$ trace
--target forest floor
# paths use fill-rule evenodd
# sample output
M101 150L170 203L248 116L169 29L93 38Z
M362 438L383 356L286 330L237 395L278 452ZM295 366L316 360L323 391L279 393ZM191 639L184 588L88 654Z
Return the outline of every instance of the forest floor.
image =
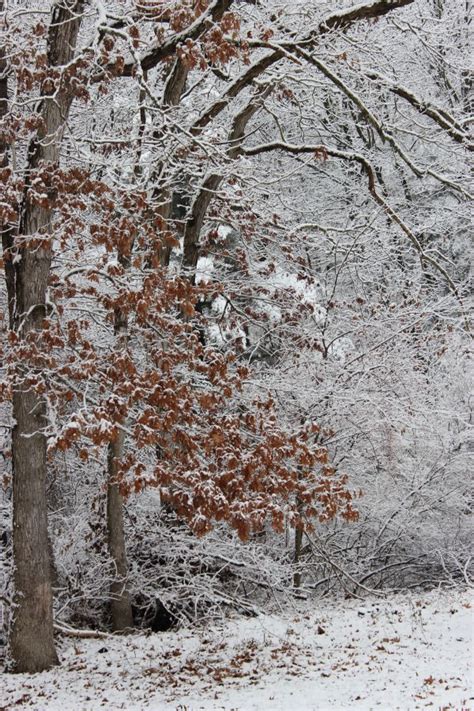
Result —
M154 634L81 640L66 638L60 642L62 665L49 672L30 676L0 674L0 711L26 709L41 711L151 710L160 711L260 711L385 710L434 709L473 710L472 665L473 641L473 596L468 591L450 590L391 596L385 599L317 601L286 614L253 618L236 618L201 629L185 629Z

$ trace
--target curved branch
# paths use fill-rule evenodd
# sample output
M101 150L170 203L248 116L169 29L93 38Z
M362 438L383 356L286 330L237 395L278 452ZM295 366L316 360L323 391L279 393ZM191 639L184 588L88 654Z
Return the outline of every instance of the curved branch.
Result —
M382 207L384 211L400 228L404 232L419 254L421 260L431 264L446 280L453 293L459 298L459 293L454 283L444 267L424 251L422 246L414 233L398 214L377 191L375 170L371 163L361 154L354 152L348 152L326 147L320 144L312 145L295 145L277 141L248 148L240 148L241 152L245 155L250 156L276 151L283 151L294 154L312 153L317 157L323 160L330 156L343 160L358 163L367 175L369 191L375 202Z
M298 55L313 65L320 71L333 83L357 106L368 123L373 126L383 143L388 143L418 178L429 175L435 179L462 194L469 199L472 199L472 195L460 185L428 168L419 167L406 153L393 136L391 131L384 129L382 124L366 105L357 93L353 90L333 71L323 62L315 56L299 48L294 49ZM474 148L474 144L470 144L470 149Z
M230 85L225 93L203 114L197 120L190 131L194 134L199 133L218 115L224 110L231 100L237 96L240 92L273 65L285 57L288 50L294 49L296 45L303 46L309 48L321 37L333 31L348 28L356 22L381 17L390 12L408 5L414 2L414 0L378 0L374 2L361 4L348 10L335 13L324 20L306 38L290 43L282 43L282 49L275 49L275 45L272 45L272 51L257 61ZM269 47L268 43L262 43L262 47Z
M321 23L317 31L318 34L344 28L358 21L378 18L387 14L395 9L399 9L412 4L415 0L377 0L369 4L365 3L356 6L345 11L334 14Z
M469 151L474 151L474 144L469 141L469 136L459 123L445 110L434 106L430 103L416 96L412 91L401 85L396 84L386 77L375 72L370 72L365 74L366 77L380 85L384 86L392 93L402 98L413 106L420 114L428 116L449 134L453 139L459 143L465 144Z

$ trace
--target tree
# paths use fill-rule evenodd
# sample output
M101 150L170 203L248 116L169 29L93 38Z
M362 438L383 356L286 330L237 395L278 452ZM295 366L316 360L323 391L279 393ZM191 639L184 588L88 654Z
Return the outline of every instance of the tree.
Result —
M15 606L10 643L16 671L36 672L58 663L53 641L51 575L52 565L48 540L46 508L47 446L45 433L47 404L43 393L35 389L37 382L35 376L41 366L29 349L41 335L44 320L48 312L47 294L52 255L51 234L51 208L32 180L41 169L47 196L51 192L48 171L53 171L58 164L61 138L73 96L66 82L64 67L73 60L75 46L80 26L83 3L78 0L65 1L54 8L47 38L46 63L37 117L37 131L29 146L25 164L25 176L17 229L9 225L3 226L2 234L11 331L17 349L22 352L23 359L18 359L12 387L13 417L15 422L12 437L14 510L13 515L13 542L15 565ZM7 72L3 59L2 84L2 106L5 117L8 97ZM4 178L8 178L9 170L4 137Z
M368 381L371 395L382 367L386 384L397 368L387 365L392 338L407 344L414 369L429 353L416 329L434 313L433 293L438 289L459 331L464 315L462 285L424 232L425 214L440 193L448 209L463 211L467 190L460 174L469 141L459 109L405 84L411 70L401 57L393 62L385 50L406 36L390 16L407 25L424 2L377 0L328 13L317 3L294 3L289 13L279 3L177 2L90 6L63 0L53 4L49 29L18 12L3 13L15 30L2 58L3 166L7 198L3 204L2 243L10 323L9 341L2 344L8 371L2 393L13 402L14 547L17 601L10 647L18 670L36 671L53 663L51 565L48 546L46 484L49 471L68 467L87 492L105 484L107 492L107 592L113 629L124 630L133 624L123 503L146 488L157 488L161 504L202 535L216 522L229 523L244 540L261 529L268 518L278 532L291 525L296 531L297 563L301 564L303 533L339 514L350 521L355 518L342 461L360 467L379 424L361 408L357 387ZM32 541L40 541L32 564L25 556ZM397 325L393 332L392 303L397 303ZM362 437L353 414L366 423ZM36 525L35 532L22 525L26 517ZM339 455L338 435L348 443Z

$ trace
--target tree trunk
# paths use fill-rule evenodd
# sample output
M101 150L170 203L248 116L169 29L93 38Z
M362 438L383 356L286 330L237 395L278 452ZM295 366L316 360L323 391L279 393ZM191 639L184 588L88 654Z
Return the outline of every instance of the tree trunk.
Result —
M108 547L113 566L113 578L110 589L110 610L113 631L123 631L133 627L133 618L130 593L127 588L126 580L128 569L126 554L123 511L123 497L120 492L117 477L118 463L123 456L124 434L121 430L116 440L109 444L108 459L107 506L107 519Z
M0 229L2 240L2 248L4 259L4 270L7 293L9 320L10 326L13 322L13 316L15 285L14 286L15 276L14 277L15 270L11 258L9 258L13 244L13 226L9 223L2 222L0 224ZM0 121L3 121L8 111L8 71L4 48L0 46ZM8 165L9 146L0 139L0 168L6 168ZM4 1L0 0L0 12L4 12Z
M16 423L13 432L12 446L13 452L13 498L14 502L13 525L13 552L15 564L14 580L15 588L15 605L10 642L10 650L14 665L14 671L35 673L48 668L58 663L53 637L53 623L50 550L48 539L46 489L46 439L41 432L45 422L45 405L33 391L21 388L21 381L13 397L13 412Z
M293 580L294 588L298 589L301 585L302 579L302 575L300 570L298 570L298 566L300 562L302 549L303 531L302 525L295 528L294 553L294 563L296 568Z
M46 489L47 469L47 442L44 430L47 423L47 410L44 396L36 392L29 379L33 380L41 374L25 360L17 365L16 378L13 390L13 415L15 422L12 436L13 474L13 535L15 602L10 639L10 648L14 671L34 673L48 668L58 663L53 636L52 564L48 538ZM28 170L19 231L22 242L11 241L5 258L7 282L12 293L10 306L11 326L21 340L25 340L35 332L41 332L47 311L47 291L52 257L51 238L52 207L41 207L28 200L29 181L37 168L46 164L54 168L58 163L61 138L72 99L65 85L59 87L53 99L44 93L39 109L42 125L28 152ZM64 0L54 7L48 37L48 54L49 66L59 67L71 61L81 21L82 0ZM11 258L16 255L20 257L15 262L13 275ZM36 238L34 249L30 248L31 238ZM55 195L50 194L51 206Z
M112 580L110 588L110 612L113 631L124 631L133 627L133 617L130 594L127 588L127 580L128 568L124 528L124 500L119 488L118 473L119 463L123 456L125 437L123 430L119 430L116 439L109 443L108 449L107 472L107 537L108 549L112 564ZM128 318L126 313L117 308L115 313L114 328L117 350L126 349L128 336ZM130 259L119 252L118 259L126 270L130 265Z
M182 266L186 272L191 283L195 285L196 270L200 254L200 235L209 206L224 178L218 174L210 174L204 180L191 206L184 231ZM261 107L264 100L272 92L272 84L260 87L257 92L244 107L234 118L228 141L230 146L227 151L228 158L235 159L240 155L240 148L249 122Z
M124 502L117 479L118 463L123 456L124 444L124 434L120 431L117 439L109 444L108 453L107 494L107 525L108 547L113 567L112 574L113 578L110 589L110 611L113 631L123 631L133 627L133 616L131 600L126 581L128 570L123 514ZM179 101L185 86L188 70L180 60L176 60L166 84L163 107L175 106ZM128 336L128 319L126 313L117 308L114 320L114 329L117 349L126 348ZM166 223L171 215L171 195L169 191L161 191L161 204L157 211ZM172 248L164 244L160 248L157 259L159 265L168 266ZM130 268L130 256L119 252L118 259L125 271ZM140 108L141 127L140 136L144 133L146 119L144 109ZM139 160L134 171L137 176L140 171ZM142 94L140 104L144 103L146 97Z
M298 523L295 527L294 544L294 560L295 570L293 578L293 584L295 589L301 588L302 579L302 575L300 567L300 563L302 554L303 542L303 532L304 532L302 523ZM299 497L296 498L296 505L298 513L301 517L302 507L301 501ZM298 474L298 479L301 480L301 472L299 469Z

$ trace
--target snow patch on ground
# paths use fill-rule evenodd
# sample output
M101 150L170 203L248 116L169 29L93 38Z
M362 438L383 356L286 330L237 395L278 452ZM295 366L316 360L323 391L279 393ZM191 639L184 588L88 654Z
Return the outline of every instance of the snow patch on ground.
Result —
M316 601L288 614L245 619L235 618L209 628L93 640L62 640L61 649L62 666L46 673L33 675L0 675L0 708L4 711L16 709L34 709L38 711L94 711L98 710L213 711L299 711L395 709L473 709L472 685L473 601L469 592L451 590L424 594L396 595L386 599Z

